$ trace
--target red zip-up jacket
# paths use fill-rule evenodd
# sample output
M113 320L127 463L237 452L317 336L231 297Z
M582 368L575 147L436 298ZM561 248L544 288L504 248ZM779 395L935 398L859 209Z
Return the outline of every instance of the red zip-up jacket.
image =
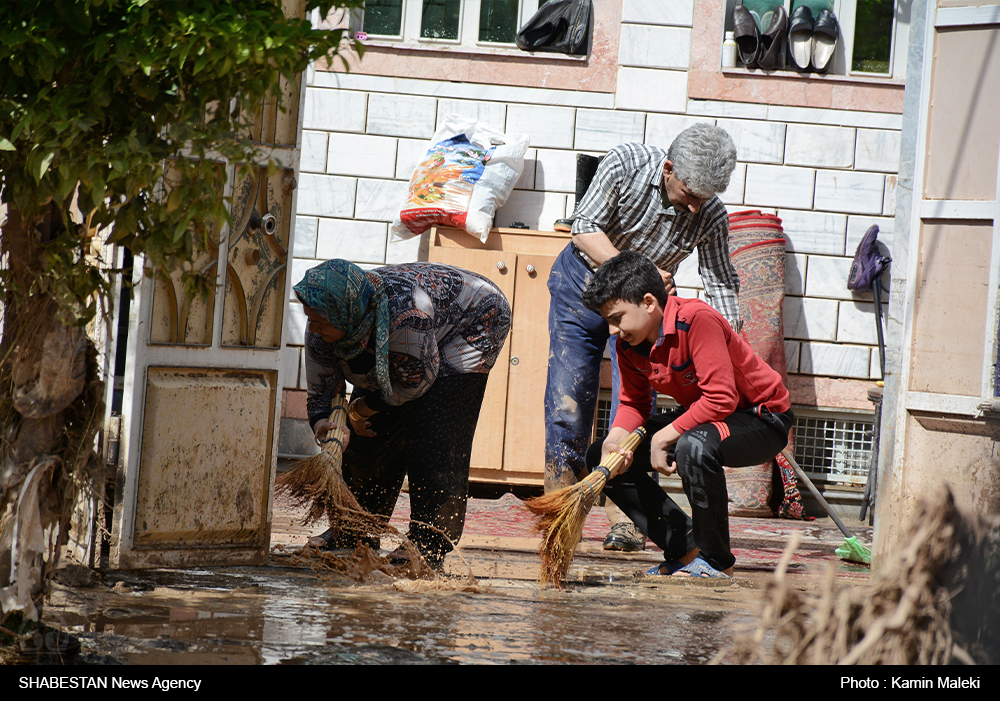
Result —
M652 411L651 387L659 393L667 394L688 410L672 426L681 434L700 424L722 421L737 410L763 404L774 414L790 410L789 394L779 374L767 365L717 311L701 300L672 296L667 299L659 339L651 346L647 341L634 347L617 340L620 375L620 404L613 426L632 431L646 422Z

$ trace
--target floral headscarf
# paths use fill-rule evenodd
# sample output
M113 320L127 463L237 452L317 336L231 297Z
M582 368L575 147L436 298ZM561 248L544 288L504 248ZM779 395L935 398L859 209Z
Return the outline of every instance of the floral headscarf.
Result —
M372 350L375 356L377 377L383 397L391 393L388 363L388 346L389 318L387 297L381 277L375 272L366 272L354 264L344 260L335 259L328 261L308 270L302 280L292 288L303 302L322 316L337 329L344 331L345 335L340 341L329 343L337 356L347 360L355 357L367 347L370 334L374 336L375 346Z

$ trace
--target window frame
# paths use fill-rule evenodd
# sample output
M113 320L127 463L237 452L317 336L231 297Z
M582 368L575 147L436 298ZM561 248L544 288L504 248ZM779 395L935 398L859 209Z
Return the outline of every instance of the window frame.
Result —
M508 50L516 48L514 42L488 42L479 40L479 21L482 5L481 0L460 0L460 13L457 39L444 39L420 36L421 28L422 4L423 0L403 0L400 33L396 35L386 35L366 34L369 40L402 46L411 46L474 49L493 49ZM518 0L518 27L522 27L537 11L540 0ZM352 14L352 30L364 32L364 8Z

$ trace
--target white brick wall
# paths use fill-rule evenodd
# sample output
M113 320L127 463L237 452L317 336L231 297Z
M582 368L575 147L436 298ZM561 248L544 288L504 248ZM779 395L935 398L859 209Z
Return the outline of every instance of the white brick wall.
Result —
M881 226L879 240L891 248L901 122L900 115L749 103L687 99L687 70L692 43L693 0L623 0L617 87L614 94L503 85L498 82L469 83L316 72L306 95L295 243L290 273L295 283L306 269L327 258L345 257L367 267L427 258L427 235L389 242L387 224L397 215L410 175L425 153L430 136L448 113L478 119L497 130L531 137L524 169L507 204L497 212L495 223L501 227L520 220L531 228L551 229L554 221L572 212L575 202L576 158L581 152L599 155L619 143L640 141L666 149L679 132L697 122L716 123L733 135L739 161L726 192L719 195L731 213L754 208L780 216L787 242L784 313L789 372L866 379L879 376L872 294L847 291L846 276L859 239L873 222ZM696 296L703 290L695 254L680 266L676 278L683 295ZM304 318L294 302L290 314L290 339L301 339ZM289 356L288 383L294 381Z

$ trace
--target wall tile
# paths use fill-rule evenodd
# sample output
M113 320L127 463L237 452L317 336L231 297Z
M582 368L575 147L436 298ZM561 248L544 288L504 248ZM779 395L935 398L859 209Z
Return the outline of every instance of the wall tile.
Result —
M355 132L364 132L368 98L367 93L315 88L307 89L303 117L303 129Z
M592 110L578 110L576 122L575 139L576 149L604 152L622 143L641 142L644 135L644 115L638 112Z
M902 126L902 115L898 114L871 112L866 112L858 110L844 110L772 105L766 107L766 119L785 122L863 128L888 129L900 130Z
M522 170L520 175L514 186L517 189L535 189L537 162L537 150L532 148L528 148L525 153Z
M499 227L507 227L513 222L523 222L530 229L545 231L552 231L554 222L566 216L566 195L562 194L521 190L515 190L508 199L504 206L498 210L495 220L495 225Z
M506 133L510 135L528 135L530 139L530 146L538 148L573 148L575 110L571 108L512 104L507 107Z
M288 343L298 345L304 344L304 336L308 320L303 311L303 307L297 300L293 293L288 305ZM298 283L304 275L299 275L293 278L293 285ZM309 261L310 264L303 270L303 274L305 270L318 264L318 261Z
M445 116L452 115L474 119L485 124L495 131L504 133L506 118L506 105L502 102L462 100L448 99L438 99L436 129L440 127Z
M784 336L790 338L809 340L836 340L838 304L835 300L816 299L801 297L785 296L783 306Z
M393 138L352 134L330 133L329 138L329 150L327 158L327 172L333 174L391 178L394 174L396 161L397 139Z
M306 366L306 354L303 349L299 355L299 378L298 389L303 390L308 390L308 384ZM348 393L353 391L353 387L350 383L346 383ZM301 340L304 344L304 339Z
M713 117L760 120L767 120L768 106L764 104L743 103L702 100L693 100L688 103L687 114Z
M395 264L413 262L420 260L426 260L429 247L429 231L424 234L401 240L390 240L386 247L386 264Z
M687 70L668 70L619 67L615 100L615 107L619 110L643 110L651 112L667 112L684 113L687 103ZM596 148L591 146L580 146L578 141L577 148ZM641 124L638 138L641 139L642 129Z
M367 126L367 132L373 134L408 137L427 138L431 137L435 130L437 102L434 98L395 94L391 95L372 93L369 100Z
M877 346L878 341L877 337L875 307L874 303L856 301L848 302L840 302L840 309L838 323L837 342L863 344ZM888 312L888 305L883 304L883 331Z
M801 344L797 341L792 341L786 340L784 343L787 367L787 371L790 373L799 373L799 356Z
M300 359L301 347L288 346L280 350L283 373L283 378L282 383L284 388L296 389L298 387Z
M800 355L800 373L836 377L868 379L870 372L870 349L866 347L811 342L802 344Z
M747 168L744 204L802 209L812 209L815 170L803 168L749 164Z
M845 171L825 171L821 170L816 172L816 191L814 205L817 210L853 213L878 214L882 212L883 195L885 188L885 177L880 174Z
M408 139L397 139L397 149L396 164L394 176L395 180L404 180L408 182L417 166L423 159L430 144L428 140Z
M804 283L807 273L807 255L788 252L785 259L785 294L803 296L805 287Z
M535 187L539 190L550 192L556 191L561 192L575 193L576 183L576 164L578 152L572 151L538 149L536 154L535 169Z
M296 216L295 226L293 252L293 257L316 258L316 240L318 223L316 217L306 217Z
M737 152L737 157L740 162L769 163L781 163L784 149L785 133L785 124L760 121L719 119L716 124L727 131L734 141Z
M697 250L680 263L675 274L675 283L680 287L695 289L703 289L704 285L699 272Z
M778 215L782 220L783 230L788 241L787 246L788 250L805 253L816 253L836 255L844 255L847 215L785 209L778 209Z
M624 0L622 7L622 22L630 22L660 25L685 26L691 26L693 21L693 10L694 0L672 0L666 1L634 0Z
M619 65L626 66L687 70L690 64L691 44L691 30L687 28L626 24L621 26L621 36L619 54Z
M327 133L303 130L302 134L300 168L300 172L326 173L327 142Z
M355 262L384 263L388 225L383 222L335 219L320 219L316 250L317 257L324 260L338 258Z
M716 120L710 117L695 117L683 115L663 114L656 114L647 114L646 121L645 136L644 143L666 150L681 131L697 123L706 123L714 125Z
M901 131L859 129L857 133L857 140L855 162L855 169L896 173L899 168L899 162L901 142Z
M727 205L734 204L741 204L743 201L746 176L746 165L738 162L731 176L729 186L726 191L719 195L722 202Z
M354 216L354 203L357 179L333 176L300 173L297 202L297 214L349 218Z
M358 179L356 209L355 218L359 219L391 222L399 215L407 189L408 183L401 181Z
M811 297L819 297L846 300L853 299L853 294L846 285L852 259L844 257L836 257L816 255L809 255L808 270L806 281L806 294Z
M855 130L851 128L789 124L786 133L785 153L784 162L790 165L799 165L834 168L849 168L853 166L855 147Z

